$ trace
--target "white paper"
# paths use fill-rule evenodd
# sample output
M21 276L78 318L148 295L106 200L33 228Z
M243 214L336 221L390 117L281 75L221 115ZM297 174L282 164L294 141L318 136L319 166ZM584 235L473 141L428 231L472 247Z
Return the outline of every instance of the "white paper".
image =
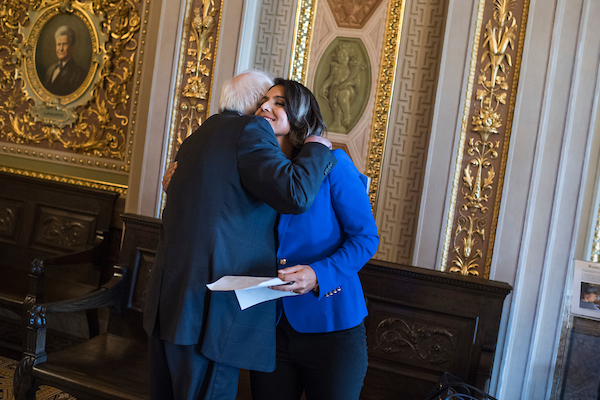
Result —
M234 291L238 300L238 302L242 310L265 301L273 300L282 297L299 295L288 291L283 291L270 289L269 286L276 286L289 284L289 282L285 282L278 278L243 276L225 276L206 286L212 291Z

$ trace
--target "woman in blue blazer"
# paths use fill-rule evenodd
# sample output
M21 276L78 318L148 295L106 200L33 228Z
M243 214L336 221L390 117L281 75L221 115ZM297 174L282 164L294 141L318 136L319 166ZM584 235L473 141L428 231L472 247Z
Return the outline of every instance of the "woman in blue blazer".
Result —
M308 399L358 399L367 369L367 353L364 321L367 311L358 272L376 252L379 240L365 185L365 180L344 150L335 150L334 154L338 162L323 182L319 194L308 211L298 215L281 215L278 226L278 240L279 277L290 284L272 289L294 291L298 296L284 297L279 303L280 316L277 329L277 366L273 373L251 372L252 393L255 400L272 399L283 400L300 399L304 390ZM320 135L325 128L316 100L309 90L295 81L276 79L275 84L267 94L256 114L270 122L283 152L291 159L308 135Z

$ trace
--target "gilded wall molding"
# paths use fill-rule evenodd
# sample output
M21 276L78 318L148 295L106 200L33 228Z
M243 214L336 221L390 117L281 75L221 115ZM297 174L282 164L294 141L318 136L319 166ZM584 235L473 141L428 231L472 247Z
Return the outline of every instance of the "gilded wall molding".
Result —
M131 161L134 128L137 121L139 89L146 37L150 0L32 0L1 2L0 7L0 155L1 160L0 171L80 186L102 189L125 195L127 191L126 183ZM58 92L44 81L47 67L58 57L55 48L57 26L70 25L76 32L73 58L77 53L79 62L87 51L88 59L82 64L86 76L65 92Z
M456 163L442 259L442 270L467 275L489 277L494 242L513 118L527 17L529 0L481 0L479 4L475 36L472 49L471 62ZM519 21L515 15L521 16Z
M184 27L180 41L181 45L177 66L176 83L170 123L167 156L167 162L171 161L184 140L200 126L208 116L212 86L212 73L215 67L215 56L218 45L218 36L221 20L222 1L215 4L215 0L188 0L185 9Z
M294 44L290 64L289 80L290 79L306 84L306 74L309 62L310 46L314 24L315 12L317 5L317 0L303 0L298 2L298 7L296 15L296 20L294 34Z
M99 189L107 191L119 193L122 197L127 194L127 186L104 182L63 175L50 174L21 169L16 169L3 166L0 166L0 172L8 173L45 180L85 187L95 189Z
M600 262L600 207L597 211L596 219L596 223L594 232L594 236L592 244L591 261L596 263Z
M139 83L139 66L142 60L141 46L144 42L149 1L127 0L95 1L60 0L33 0L18 2L4 2L0 8L0 96L3 100L0 109L0 140L11 144L2 146L3 152L16 148L19 156L38 158L43 153L45 161L74 163L88 167L125 173L129 171ZM71 60L80 66L65 70L65 76L77 77L58 86L48 79L58 54L54 54L55 34L65 25L75 33ZM62 72L51 78L59 81Z
M391 95L393 91L396 67L405 6L405 2L400 0L390 0L388 10L383 48L380 65L372 126L369 144L366 173L371 179L371 185L369 191L369 196L373 209L375 210L377 202L383 156L385 148L390 108Z

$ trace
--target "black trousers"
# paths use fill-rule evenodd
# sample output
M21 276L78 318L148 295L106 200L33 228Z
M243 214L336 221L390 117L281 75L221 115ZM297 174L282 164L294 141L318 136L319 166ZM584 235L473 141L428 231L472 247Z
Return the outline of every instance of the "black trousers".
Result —
M292 328L283 314L277 328L277 366L273 373L250 371L253 400L299 400L304 390L307 400L351 400L359 398L368 364L365 327L363 323L351 329L325 333L299 333Z
M204 357L198 350L198 345L177 345L162 340L152 335L149 340L151 394L151 400L235 400L237 393L239 374L239 368L217 363Z

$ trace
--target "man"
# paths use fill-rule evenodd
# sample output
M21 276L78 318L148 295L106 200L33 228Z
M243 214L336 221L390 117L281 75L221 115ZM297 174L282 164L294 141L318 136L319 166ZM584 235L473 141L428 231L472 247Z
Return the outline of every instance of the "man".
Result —
M593 310L600 310L600 308L595 302L598 297L597 292L597 288L590 285L582 281L581 287L580 304L580 308L588 309Z
M75 43L75 33L71 27L64 25L57 29L55 33L56 54L59 61L48 68L44 79L43 84L51 93L60 96L65 96L75 91L85 80L87 73L72 57L73 47Z
M281 151L269 123L263 118L249 115L258 107L258 102L271 85L271 79L260 71L251 71L237 76L223 86L220 107L222 112L207 119L200 128L184 141L177 155L178 166L169 183L160 239L148 286L144 314L144 327L149 336L151 368L152 399L232 399L236 397L239 368L270 372L275 368L275 302L266 302L242 311L233 292L209 292L205 285L225 275L277 276L275 232L277 213L299 213L307 210L319 191L322 181L336 163L327 139L310 136L297 158L290 162Z

